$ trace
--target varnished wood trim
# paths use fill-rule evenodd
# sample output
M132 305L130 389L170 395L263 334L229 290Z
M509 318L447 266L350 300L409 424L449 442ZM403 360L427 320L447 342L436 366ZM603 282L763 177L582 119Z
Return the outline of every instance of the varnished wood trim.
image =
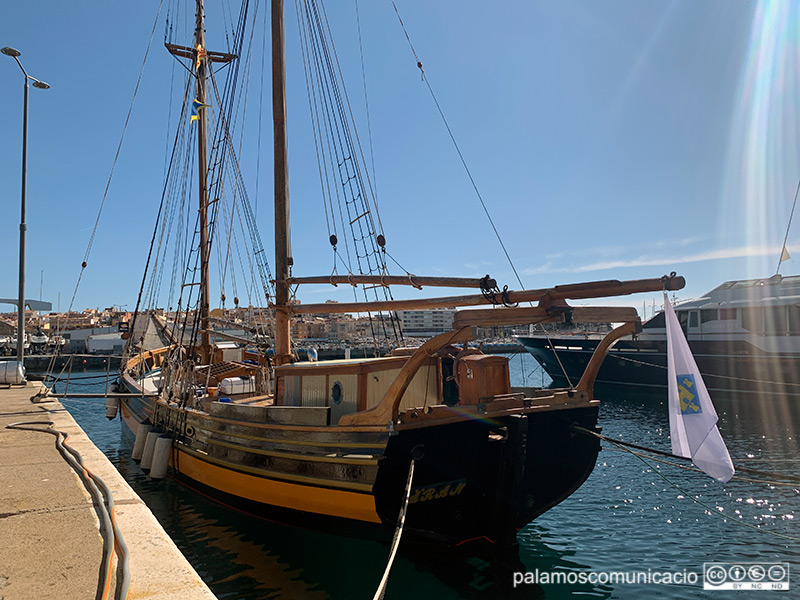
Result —
M483 279L473 278L422 276L411 275L401 276L380 275L376 276L366 275L345 275L341 276L326 275L322 276L298 277L289 277L286 282L290 286L301 284L311 284L352 285L361 284L387 286L394 285L410 285L415 287L432 286L447 287L480 288L483 283ZM496 280L490 279L484 283L491 289L497 286Z
M485 309L458 311L454 319L453 327L472 326L502 326L546 322L564 322L566 311L570 314L572 321L578 323L592 323L631 322L639 319L636 309L631 307L569 307L562 305L551 307L533 307L511 308Z
M239 465L231 462L212 457L179 443L179 450L188 454L202 461L210 463L230 471L244 473L266 479L292 482L319 488L348 490L368 493L372 492L372 484L367 484L341 481L298 475L294 475Z
M219 440L209 439L207 443L227 448L266 456L304 461L332 463L350 465L377 465L378 460L373 458L361 458L357 459L353 458L321 456L273 451L227 443Z
M417 429L477 420L484 421L491 421L499 424L499 419L513 415L532 415L538 413L560 411L571 409L591 408L600 406L600 400L588 400L584 398L573 398L564 397L552 399L549 403L527 407L505 408L495 411L489 409L485 412L463 412L458 408L452 408L450 414L443 413L437 414L426 414L422 411L418 411L418 418L399 423L395 427L397 431ZM405 411L404 415L412 411Z
M382 433L388 431L388 424L380 426L370 426L370 425L346 427L334 425L307 426L295 425L289 425L270 423L261 423L223 418L210 415L204 412L192 411L189 413L198 418L205 419L217 422L269 430L274 430L296 432L319 433L335 434L344 433ZM168 410L179 412L187 412L186 410L178 407L170 406ZM157 401L162 406L166 406L164 399Z
M597 298L628 295L635 293L665 290L669 291L682 289L686 284L682 276L671 275L656 279L630 280L626 281L610 280L556 286L552 288L533 290L509 291L505 300L510 303L540 301L546 296L550 301L557 300ZM293 314L318 314L391 311L483 305L492 304L492 300L481 295L457 296L411 300L402 300L329 304L297 304L290 307ZM500 302L499 296L495 301Z
M209 432L236 438L258 441L269 443L301 446L307 447L342 448L367 449L385 450L386 443L379 444L357 443L321 442L314 442L286 439L268 438L230 432L204 426L203 431Z

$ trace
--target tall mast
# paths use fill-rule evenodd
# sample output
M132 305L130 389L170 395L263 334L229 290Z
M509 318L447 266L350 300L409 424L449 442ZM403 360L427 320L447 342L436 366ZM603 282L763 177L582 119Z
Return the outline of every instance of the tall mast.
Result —
M199 354L202 364L210 363L211 354L209 328L209 256L208 205L206 139L207 123L204 110L198 109L198 170L200 237L200 322L201 336ZM197 0L195 43L197 55L196 88L196 99L201 104L206 104L206 77L208 62L206 58L206 50L204 26L204 11L203 0Z
M288 175L286 121L284 36L283 0L272 0L271 26L272 30L272 85L274 145L274 179L276 278L275 351L277 364L283 364L290 361L289 289L288 284L290 257Z

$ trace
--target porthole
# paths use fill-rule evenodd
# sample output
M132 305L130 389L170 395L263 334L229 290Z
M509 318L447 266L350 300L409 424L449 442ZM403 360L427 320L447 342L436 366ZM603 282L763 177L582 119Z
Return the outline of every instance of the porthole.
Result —
M331 394L331 398L334 405L340 405L342 401L343 391L343 387L340 381L336 381L332 387Z

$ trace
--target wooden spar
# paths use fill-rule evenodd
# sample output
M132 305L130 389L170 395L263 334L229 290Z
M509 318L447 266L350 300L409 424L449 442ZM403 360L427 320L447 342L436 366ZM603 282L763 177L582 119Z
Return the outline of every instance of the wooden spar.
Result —
M540 307L534 307L468 310L458 311L453 321L453 329L469 326L481 326L485 327L515 325L550 322L565 322L566 316L570 312L570 321L577 323L615 323L638 322L639 316L635 308L629 307L569 307L555 306L550 308Z
M566 299L582 299L629 295L629 294L664 290L669 291L682 289L686 283L682 276L671 275L660 278L624 281L612 280L557 286L538 290L509 291L505 299L508 303L531 302L540 302L542 306L562 305ZM292 305L290 310L294 314L319 314L352 313L460 307L467 306L490 305L492 301L482 295L457 296L412 300L380 301L380 302ZM498 293L494 300L499 304L503 304L503 297Z
M249 326L242 323L219 318L215 317L209 317L209 322L218 324L223 326L228 327L249 331L256 334L259 330L255 327Z
M607 334L596 348L586 368L576 389L587 393L591 396L593 393L593 388L596 377L607 353L609 349L616 341L625 336L634 334L641 331L641 325L638 323L629 322L618 327Z
M346 276L327 276L295 277L289 278L287 282L288 286L303 284L330 284L335 286L341 284L355 285L359 284L376 285L408 285L416 287L422 287L426 286L439 287L481 288L482 284L492 289L497 285L494 279L483 280L478 278L432 277L410 275L406 276L392 276L348 275Z
M242 343L246 345L254 345L256 342L253 340L230 334L223 332L212 330L203 332L214 336L228 340L237 342Z
M275 218L276 305L275 318L275 362L279 365L290 361L290 337L289 288L288 284L290 256L288 172L286 141L286 115L283 0L272 0L271 17L272 45L272 88L274 143L274 190Z
M209 257L208 198L207 170L206 135L206 121L205 110L198 109L198 171L200 243L200 303L199 307L200 317L201 337L199 351L201 363L206 364L210 361L211 351L208 331L209 303ZM205 50L204 19L204 11L203 0L197 0L196 31L196 50L197 56L196 87L196 100L201 104L206 104L206 91L207 61L201 52Z
M151 394L124 392L91 393L79 392L67 393L49 392L33 397L36 398L41 398L45 397L57 399L98 398L98 399L113 398L158 398L159 394Z
M189 58L195 60L197 56L196 49L169 43L164 44L170 54L184 58ZM214 62L220 62L227 63L237 58L237 55L228 53L216 52L207 50L207 60Z

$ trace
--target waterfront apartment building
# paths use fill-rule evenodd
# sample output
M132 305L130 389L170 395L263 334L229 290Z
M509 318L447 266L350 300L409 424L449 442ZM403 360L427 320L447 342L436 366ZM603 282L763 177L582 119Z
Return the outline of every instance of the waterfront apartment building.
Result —
M448 308L439 308L437 309L415 310L397 311L397 316L400 320L404 335L407 337L412 337L425 338L434 336L451 330L456 310Z

